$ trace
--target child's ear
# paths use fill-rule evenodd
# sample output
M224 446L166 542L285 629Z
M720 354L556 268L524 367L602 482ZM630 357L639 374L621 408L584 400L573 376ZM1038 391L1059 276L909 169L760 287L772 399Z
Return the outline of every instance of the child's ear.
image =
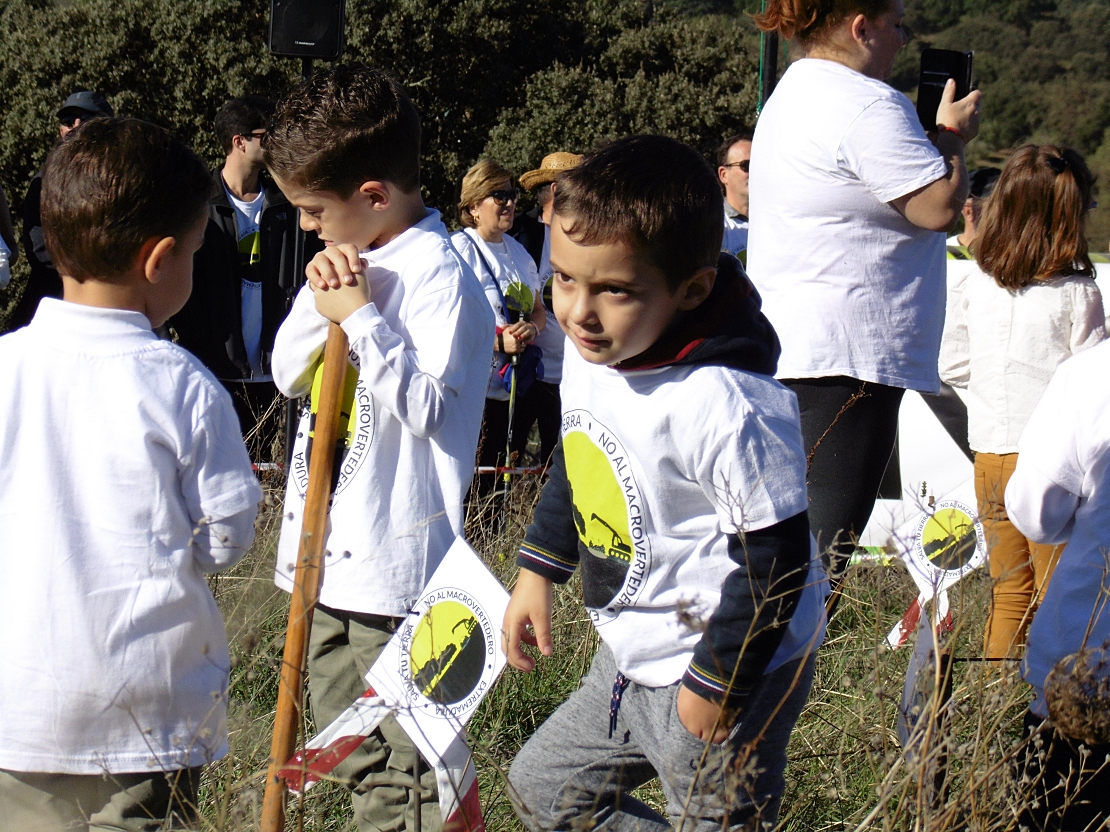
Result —
M152 284L156 284L161 280L165 270L166 260L169 254L176 245L176 239L172 237L152 237L143 244L138 255L137 262L146 280Z
M371 206L376 209L384 209L390 204L391 196L390 191L387 185L381 181L369 180L361 184L358 190L361 195L370 200Z
M700 269L680 285L678 292L679 298L679 310L684 311L689 311L700 305L710 294L715 283L716 273L716 268L707 266Z

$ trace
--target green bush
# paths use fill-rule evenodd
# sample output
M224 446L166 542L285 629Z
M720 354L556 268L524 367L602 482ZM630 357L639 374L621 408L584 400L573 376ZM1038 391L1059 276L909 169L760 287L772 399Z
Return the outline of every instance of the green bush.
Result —
M586 152L602 141L636 133L663 133L688 143L712 158L722 138L755 121L758 67L744 45L751 39L738 19L720 16L686 18L663 9L648 23L626 30L612 39L595 63L575 66L556 65L529 78L524 105L503 110L484 151L519 173L537 166L544 155L557 150Z

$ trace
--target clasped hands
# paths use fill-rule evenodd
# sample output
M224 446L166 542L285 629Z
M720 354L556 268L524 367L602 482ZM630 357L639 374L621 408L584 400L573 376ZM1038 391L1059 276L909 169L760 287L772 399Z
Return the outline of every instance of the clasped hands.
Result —
M529 321L520 320L503 328L498 334L497 347L500 351L508 355L516 355L522 353L525 349L535 338L538 333L537 327Z
M371 293L356 246L349 244L340 244L327 247L316 255L306 268L306 279L314 294L316 309L322 316L335 323L340 324L356 311L370 303Z

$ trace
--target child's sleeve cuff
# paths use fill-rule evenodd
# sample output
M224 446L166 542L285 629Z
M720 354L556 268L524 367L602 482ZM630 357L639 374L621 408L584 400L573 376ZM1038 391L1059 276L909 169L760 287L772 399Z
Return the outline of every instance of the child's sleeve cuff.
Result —
M577 562L572 562L536 545L526 541L520 547L517 557L517 565L559 584L564 584L571 578L577 566Z
M696 662L692 661L682 679L682 685L708 701L719 702L723 701L730 710L738 709L747 699L751 689L741 689L734 684L730 689L728 681L721 679L715 674L700 667Z

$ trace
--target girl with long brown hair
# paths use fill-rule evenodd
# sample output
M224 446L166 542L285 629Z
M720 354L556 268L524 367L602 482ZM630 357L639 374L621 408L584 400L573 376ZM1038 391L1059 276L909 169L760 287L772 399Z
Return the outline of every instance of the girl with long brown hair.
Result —
M804 442L809 453L810 523L820 548L831 555L833 583L868 521L895 441L899 406L904 389L938 392L937 360L944 317L945 253L943 233L956 221L969 189L963 148L978 132L979 92L955 102L955 83L948 88L937 113L939 133L926 135L908 98L885 83L897 54L906 42L903 0L769 0L756 23L793 41L804 57L791 63L766 105L756 126L751 156L748 269L783 344L777 375L798 397Z
M1017 464L1018 438L1059 363L1106 338L1103 304L1087 249L1085 226L1094 178L1079 153L1066 147L1029 145L1018 149L1008 160L986 204L978 238L973 245L979 269L949 288L953 294L941 355L941 375L947 383L968 389L969 446L975 451L975 485L979 512L987 539L993 594L985 641L986 656L1000 658L1020 651L1031 618L1046 588L1061 547L1032 542L1009 519L1004 502L1005 488Z

